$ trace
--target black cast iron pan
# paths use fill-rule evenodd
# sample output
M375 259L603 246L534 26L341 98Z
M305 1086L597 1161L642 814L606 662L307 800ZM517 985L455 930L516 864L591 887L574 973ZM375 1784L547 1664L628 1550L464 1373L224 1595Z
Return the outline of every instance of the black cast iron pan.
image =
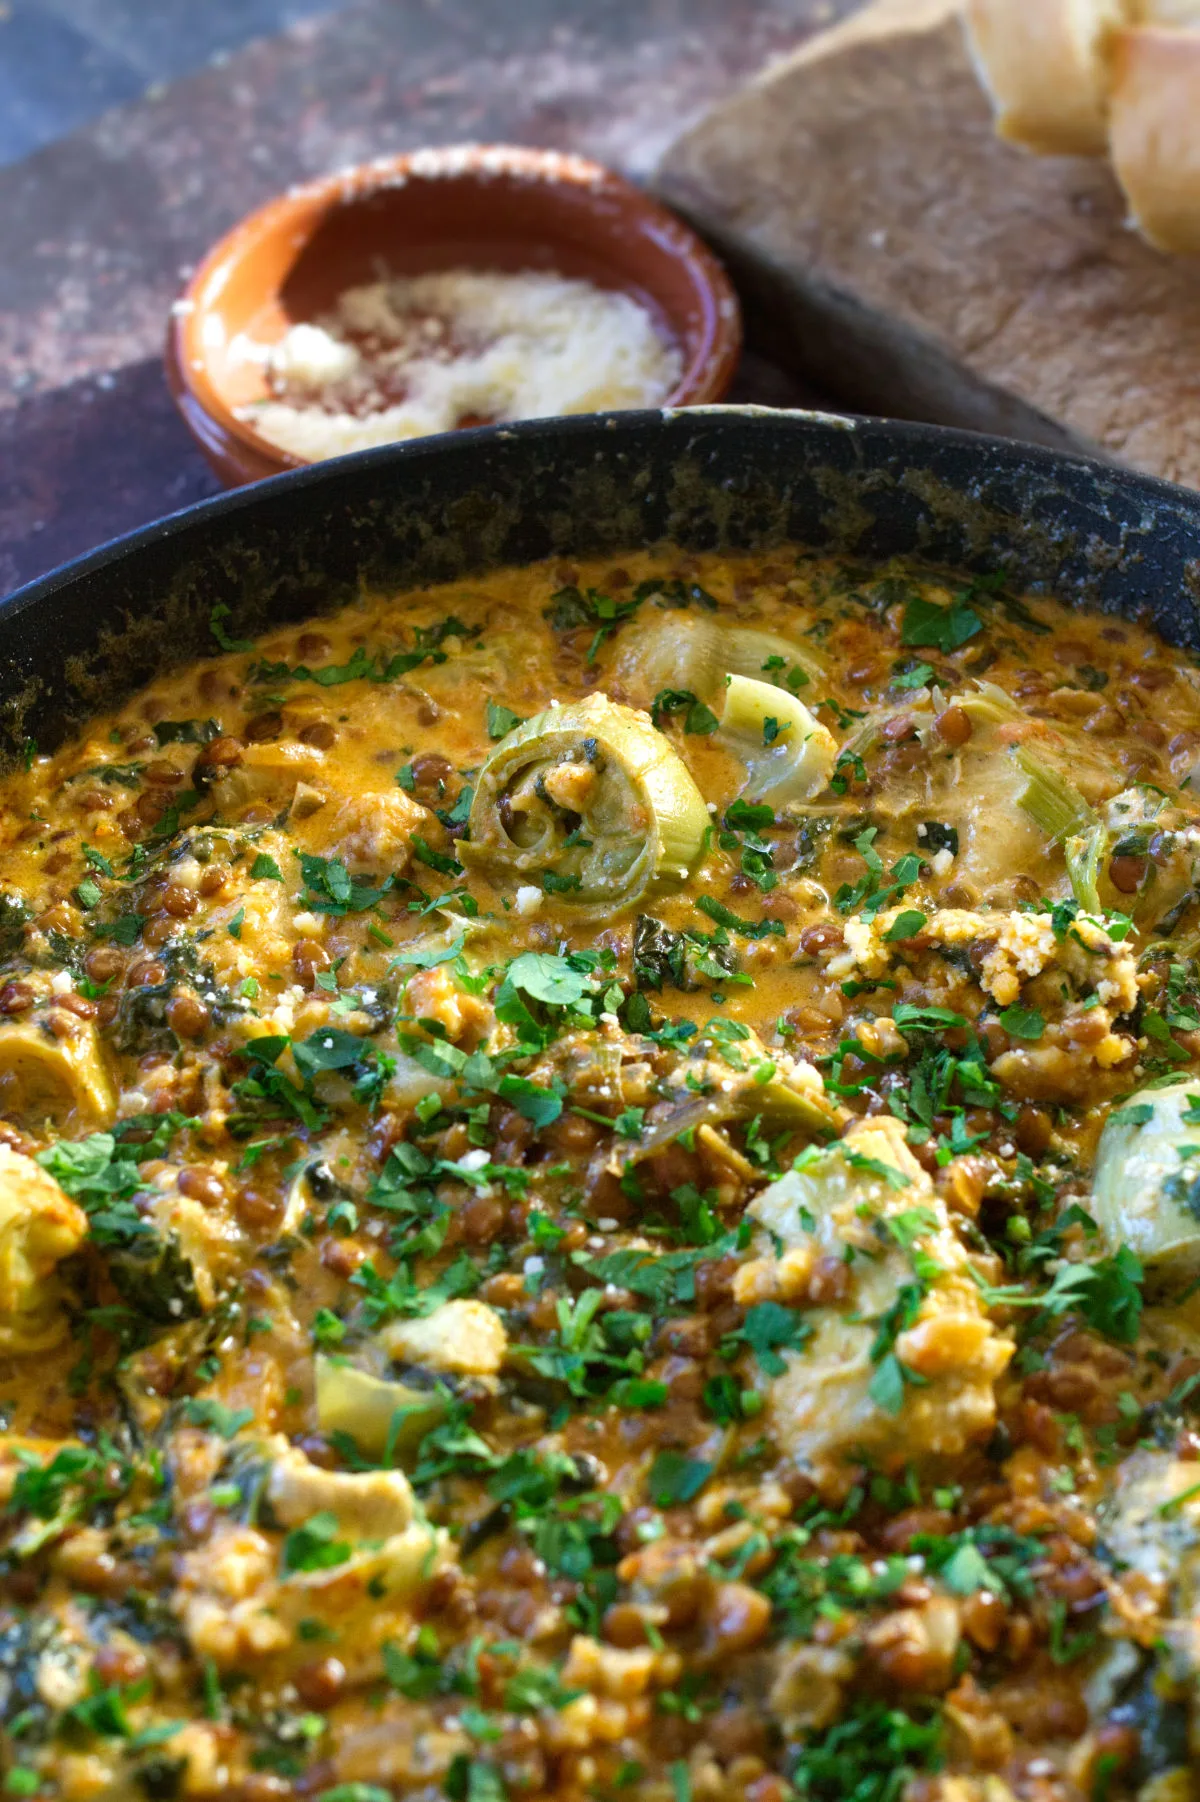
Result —
M20 590L0 605L0 760L11 760L31 738L44 749L167 666L212 652L209 619L214 603L229 605L238 636L335 608L367 584L403 589L549 556L617 555L664 540L688 549L767 549L788 541L823 548L868 564L896 555L963 572L1004 572L1017 589L1052 592L1070 603L1146 620L1173 644L1200 649L1200 495L1125 471L1033 447L935 427L748 409L715 407L552 420L473 430L359 454L289 474L208 501L130 535Z

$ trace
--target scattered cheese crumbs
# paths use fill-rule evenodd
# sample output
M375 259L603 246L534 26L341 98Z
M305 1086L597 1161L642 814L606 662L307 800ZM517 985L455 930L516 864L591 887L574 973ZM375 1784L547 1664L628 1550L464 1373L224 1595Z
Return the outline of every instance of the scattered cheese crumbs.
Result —
M516 911L523 916L528 916L538 911L544 900L543 891L532 885L522 885L517 888L515 898Z
M486 1149L477 1148L467 1151L457 1161L459 1168L467 1172L472 1172L480 1170L490 1162L490 1154Z
M69 970L59 970L54 973L50 983L51 992L56 996L61 996L71 992L73 985L73 978Z
M361 356L352 344L337 339L323 328L310 324L300 324L291 328L271 354L270 365L274 374L282 381L313 389L346 379L361 367Z
M502 421L657 405L677 386L683 365L679 350L661 335L647 309L630 295L546 272L509 273L456 270L380 281L343 292L334 311L318 324L296 325L274 347L250 347L265 364L273 396L238 411L267 440L296 456L317 460L372 446L453 429L463 422Z

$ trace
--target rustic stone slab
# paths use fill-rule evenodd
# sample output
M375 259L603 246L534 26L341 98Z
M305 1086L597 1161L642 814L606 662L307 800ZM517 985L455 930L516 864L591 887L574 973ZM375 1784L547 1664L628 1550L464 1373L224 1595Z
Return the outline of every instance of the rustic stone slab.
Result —
M1176 481L1200 487L1200 262L1156 253L1128 228L1119 189L1104 161L1036 158L998 141L961 37L956 0L882 0L802 48L714 109L665 153L656 185L718 244L759 315L759 338L772 353L860 410L929 419L1110 457Z

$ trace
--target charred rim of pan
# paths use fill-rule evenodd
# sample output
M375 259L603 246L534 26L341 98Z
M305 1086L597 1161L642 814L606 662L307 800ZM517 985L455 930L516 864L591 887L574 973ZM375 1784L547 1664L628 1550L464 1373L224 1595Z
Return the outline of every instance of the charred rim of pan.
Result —
M793 542L870 566L893 556L963 574L1003 571L1013 587L1144 622L1173 644L1200 650L1200 495L1115 467L1013 442L923 425L729 406L577 417L478 429L379 449L299 470L203 503L118 540L0 601L0 763L11 763L31 739L45 750L167 668L212 653L211 610L224 603L238 638L337 608L367 586L402 590L558 555L573 559L626 553L662 542L690 551L766 551Z

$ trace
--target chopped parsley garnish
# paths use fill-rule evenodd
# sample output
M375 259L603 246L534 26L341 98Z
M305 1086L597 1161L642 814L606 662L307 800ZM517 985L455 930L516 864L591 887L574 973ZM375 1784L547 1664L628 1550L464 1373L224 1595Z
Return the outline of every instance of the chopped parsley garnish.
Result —
M918 662L894 675L891 685L894 689L907 692L920 689L929 685L935 677L935 671L928 663Z
M766 1301L749 1308L740 1327L722 1342L722 1349L726 1356L733 1354L743 1344L753 1351L759 1367L770 1377L780 1377L788 1368L781 1354L783 1350L800 1351L811 1338L815 1329L800 1311L772 1301Z
M904 910L897 917L884 936L888 942L904 942L915 938L924 928L927 923L927 914L916 910Z
M774 919L748 921L709 895L699 895L694 902L695 907L718 925L743 937L755 940L761 940L769 936L785 936L785 927L781 921Z
M910 1544L910 1552L923 1556L929 1571L954 1593L964 1597L984 1588L1003 1598L1013 1600L1029 1600L1035 1592L1034 1568L1046 1557L1042 1541L1020 1533L1002 1524L986 1524L970 1527L950 1535L916 1534Z
M452 857L438 851L431 847L423 836L413 833L410 840L413 855L416 860L439 873L451 876L459 876L463 874L463 866Z
M867 873L855 885L843 884L834 895L834 904L841 913L851 913L861 908L864 920L872 920L889 902L902 896L906 889L920 878L924 866L921 858L913 853L906 853L896 860L889 877L885 879L883 862L875 848L878 828L872 826L863 830L854 840L854 846L867 864Z
M232 638L226 628L226 622L232 618L232 610L228 604L218 603L211 608L209 616L209 626L210 632L220 649L226 652L251 652L254 648L253 641Z
M962 596L957 596L949 606L943 606L914 595L905 606L900 643L908 647L930 647L948 653L962 646L983 630L983 621Z
M282 1562L285 1574L326 1570L347 1562L353 1553L351 1543L338 1537L341 1530L337 1517L332 1511L322 1510L312 1515L308 1521L288 1533L283 1544Z
M1029 1041L1040 1039L1045 1029L1045 1018L1038 1010L1014 1005L1004 1010L999 1017L1000 1023L1008 1033L1015 1037Z
M251 1423L255 1417L251 1408L230 1409L215 1399L190 1397L182 1403L182 1414L189 1424L214 1432L226 1440L232 1439L242 1427Z
M920 1717L880 1701L860 1701L831 1726L808 1733L790 1771L800 1802L900 1802L915 1776L939 1770L943 1762L941 1720L926 1707Z
M1144 1273L1140 1259L1126 1246L1121 1246L1113 1256L1091 1261L1070 1262L1060 1266L1049 1288L1033 1295L1020 1286L991 1286L973 1270L974 1278L988 1306L999 1304L1038 1310L1034 1326L1069 1313L1078 1313L1097 1333L1119 1344L1133 1344L1137 1339L1143 1307L1142 1284ZM1052 1254L1056 1243L1051 1238L1049 1248Z
M640 587L628 601L617 601L593 588L582 590L576 586L568 586L555 591L542 615L556 631L566 631L588 626L595 628L586 659L588 664L593 663L601 646L623 623L634 615L645 597Z
M714 1467L711 1463L692 1458L679 1451L668 1449L659 1452L654 1459L646 1483L655 1507L665 1508L686 1504L696 1497L712 1474Z
M305 889L301 905L308 911L342 916L347 913L364 912L376 906L395 886L395 878L390 875L383 878L381 882L351 876L343 862L335 858L328 859L306 853L297 852Z
M683 715L683 726L686 733L697 735L710 735L718 729L719 721L715 713L690 690L662 689L655 695L651 707L652 724L661 729L664 720L679 714Z
M215 719L209 718L203 721L195 719L157 721L152 728L159 747L172 743L183 743L199 745L207 744L221 735L221 724Z
M258 683L305 681L327 688L362 679L384 683L393 681L426 663L441 664L446 662L448 654L442 647L449 638L466 639L477 638L482 628L467 626L455 616L450 616L429 627L413 627L414 649L388 655L381 651L370 653L361 645L355 648L346 664L313 667L261 660L250 665L249 680ZM241 644L224 648L251 650L253 645Z
M488 699L486 711L486 727L490 740L497 741L503 738L518 725L522 723L522 716L492 699Z

